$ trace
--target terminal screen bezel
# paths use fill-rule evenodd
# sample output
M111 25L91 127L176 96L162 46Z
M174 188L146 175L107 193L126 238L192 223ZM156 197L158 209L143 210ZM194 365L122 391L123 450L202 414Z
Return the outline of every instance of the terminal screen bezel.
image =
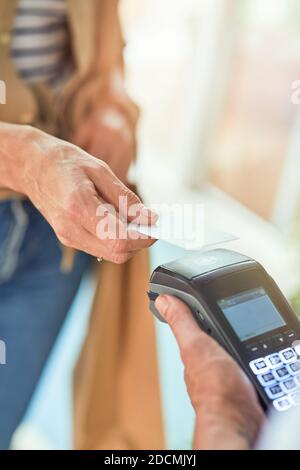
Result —
M229 274L220 272L211 273L210 278L205 280L204 285L202 279L195 279L194 281L207 307L207 311L211 321L224 337L231 341L235 347L246 345L267 340L271 336L276 335L293 328L299 328L300 324L291 307L278 287L266 272L258 266L240 270L238 264L234 271ZM243 341L238 336L218 304L218 300L234 296L247 291L260 288L263 288L284 320L285 324L280 327Z

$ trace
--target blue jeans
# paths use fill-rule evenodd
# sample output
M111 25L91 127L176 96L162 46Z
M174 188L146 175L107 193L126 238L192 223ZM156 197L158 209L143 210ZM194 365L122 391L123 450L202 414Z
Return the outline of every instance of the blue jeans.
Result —
M80 283L82 276L90 261L90 257L82 253L77 253L72 271L66 274L60 271L61 248L51 227L29 201L9 201L0 203L0 340L5 342L6 350L6 364L0 364L0 449L7 449L13 433L24 415L53 344L65 319Z

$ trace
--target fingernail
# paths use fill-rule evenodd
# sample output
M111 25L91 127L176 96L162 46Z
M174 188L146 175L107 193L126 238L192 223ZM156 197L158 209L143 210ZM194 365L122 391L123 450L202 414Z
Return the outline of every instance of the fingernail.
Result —
M151 220L151 224L155 224L158 220L159 219L159 215L155 212L151 210L148 210Z
M159 310L160 313L164 318L165 314L165 313L169 303L168 298L166 295L159 295L156 300L155 303L156 308Z

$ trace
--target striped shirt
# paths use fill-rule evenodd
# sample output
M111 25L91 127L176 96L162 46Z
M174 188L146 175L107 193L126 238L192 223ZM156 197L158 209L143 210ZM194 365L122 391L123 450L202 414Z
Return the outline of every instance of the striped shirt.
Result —
M20 76L29 83L34 83L40 81L46 81L55 82L61 79L64 74L70 49L70 42L67 19L67 6L65 0L19 0L16 15L13 31L11 55Z

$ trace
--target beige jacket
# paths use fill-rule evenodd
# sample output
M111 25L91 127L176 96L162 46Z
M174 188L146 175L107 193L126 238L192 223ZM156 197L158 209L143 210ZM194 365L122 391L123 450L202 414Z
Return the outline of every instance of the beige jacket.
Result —
M115 266L105 262L99 270L99 283L95 297L89 330L75 373L74 404L75 440L76 448L85 449L146 449L163 448L164 444L153 321L148 310L146 295L148 276L148 262L147 253L143 252L124 266ZM7 89L7 104L0 106L0 121L34 125L65 139L70 139L74 131L89 111L95 101L113 100L126 116L134 129L137 122L138 110L125 93L122 80L123 66L122 54L123 43L118 16L118 0L67 0L71 35L76 71L60 92L54 95L45 84L29 86L20 79L10 57L11 32L17 0L0 0L0 79L5 81ZM23 197L0 187L0 199Z

